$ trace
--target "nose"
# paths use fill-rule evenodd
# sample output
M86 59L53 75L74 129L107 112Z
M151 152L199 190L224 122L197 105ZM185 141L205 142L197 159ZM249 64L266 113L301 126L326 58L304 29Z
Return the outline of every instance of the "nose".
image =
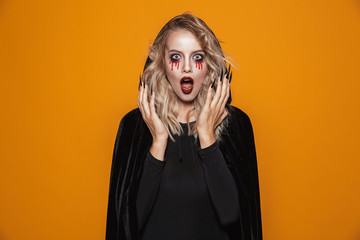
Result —
M182 71L187 73L192 71L191 62L189 58L186 58L185 61L183 69L184 70Z

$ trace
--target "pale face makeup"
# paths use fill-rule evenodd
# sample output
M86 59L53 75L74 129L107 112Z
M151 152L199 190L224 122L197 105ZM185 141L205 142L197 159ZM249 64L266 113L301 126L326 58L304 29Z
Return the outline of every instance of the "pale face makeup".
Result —
M205 53L196 37L190 32L184 29L180 29L173 32L168 36L165 49L165 68L167 77L175 93L178 97L179 104L184 106L191 104L198 94L202 86L202 84L207 74L207 66L205 60Z

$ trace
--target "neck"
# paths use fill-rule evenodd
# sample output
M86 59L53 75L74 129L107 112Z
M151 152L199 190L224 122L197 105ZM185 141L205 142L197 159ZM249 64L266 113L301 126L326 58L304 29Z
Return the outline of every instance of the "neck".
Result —
M195 121L195 115L193 109L193 100L192 102L188 102L178 101L179 112L177 118L178 121L184 123L185 123L188 121L190 122Z

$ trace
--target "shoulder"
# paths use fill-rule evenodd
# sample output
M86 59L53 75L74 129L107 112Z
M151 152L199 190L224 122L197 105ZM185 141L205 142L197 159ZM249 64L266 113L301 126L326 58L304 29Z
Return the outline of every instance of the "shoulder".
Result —
M226 128L225 133L229 138L230 141L234 143L234 145L239 147L243 150L238 150L246 154L247 154L254 150L254 134L252 125L249 116L241 109L234 106L229 105L227 108L229 112L228 119L228 124Z
M245 127L250 125L251 127L251 122L249 116L241 109L232 105L227 105L226 107L229 113L229 124L238 124L240 123Z
M140 108L136 108L134 109L133 109L126 113L122 118L120 122L126 123L128 122L132 122L138 120L141 115L141 113L139 109Z
M139 108L135 108L126 113L121 119L118 126L118 132L122 132L125 128L127 132L132 130L130 129L134 129L139 122L139 120L142 120L141 112L140 112Z
M123 124L131 123L135 121L138 121L141 116L141 113L139 108L134 108L136 109L133 109L128 112L122 117L120 121L120 125Z
M248 114L239 108L231 105L229 105L226 107L229 113L227 126L225 132L234 139L239 139L240 142L247 142L251 144L253 141L254 134L252 124Z

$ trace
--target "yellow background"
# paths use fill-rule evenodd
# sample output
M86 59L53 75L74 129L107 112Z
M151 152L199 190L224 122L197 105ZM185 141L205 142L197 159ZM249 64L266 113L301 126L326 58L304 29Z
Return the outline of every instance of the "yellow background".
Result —
M240 1L77 1L5 0L0 2L0 73L1 131L0 160L0 240L31 239L37 240L78 239L96 240L105 238L105 231L109 181L113 147L119 122L125 113L136 107L139 74L145 62L149 45L164 24L173 17L186 11L190 11L204 20L222 42L223 49L232 56L239 68L233 70L232 90L233 104L246 112L252 120L258 159L264 240L360 239L360 166L359 162L360 106L359 88L360 72L360 2L355 0L333 1L308 0Z

